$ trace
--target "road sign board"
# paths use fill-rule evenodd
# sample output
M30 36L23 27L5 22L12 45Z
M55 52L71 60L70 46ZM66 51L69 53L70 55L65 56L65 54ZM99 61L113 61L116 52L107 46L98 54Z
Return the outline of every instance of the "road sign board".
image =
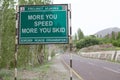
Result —
M63 5L58 4L54 5L23 5L19 6L19 44L38 44L55 43L67 43L69 42L68 33L68 5L66 4L61 4Z

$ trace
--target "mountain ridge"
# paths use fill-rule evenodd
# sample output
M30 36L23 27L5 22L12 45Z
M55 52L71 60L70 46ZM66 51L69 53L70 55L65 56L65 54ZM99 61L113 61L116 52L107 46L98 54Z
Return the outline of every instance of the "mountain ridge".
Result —
M113 32L120 32L120 28L116 27L109 27L111 28L107 28L99 31L94 34L95 35L98 37L104 37L108 34L111 34Z

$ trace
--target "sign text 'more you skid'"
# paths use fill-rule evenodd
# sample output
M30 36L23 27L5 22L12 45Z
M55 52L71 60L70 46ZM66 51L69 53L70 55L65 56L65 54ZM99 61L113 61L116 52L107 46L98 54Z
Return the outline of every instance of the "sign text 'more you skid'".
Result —
M61 5L57 4L55 5L23 5L19 6L19 44L38 44L55 43L67 43L69 42L68 33L68 6L67 4L63 4Z

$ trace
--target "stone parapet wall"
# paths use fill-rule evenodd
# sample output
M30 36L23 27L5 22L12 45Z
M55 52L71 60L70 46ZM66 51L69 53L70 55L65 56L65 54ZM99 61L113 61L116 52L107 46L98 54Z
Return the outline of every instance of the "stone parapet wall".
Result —
M100 59L107 60L111 60L120 61L120 51L106 51L92 52L83 52L79 51L78 54L85 57L92 58Z

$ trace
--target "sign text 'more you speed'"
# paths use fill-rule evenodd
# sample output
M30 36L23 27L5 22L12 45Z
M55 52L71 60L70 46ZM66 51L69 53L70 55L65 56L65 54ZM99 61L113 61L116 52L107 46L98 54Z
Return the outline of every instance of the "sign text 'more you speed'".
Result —
M63 27L61 26L54 26L57 25L53 22L56 20L57 20L58 16L57 14L45 14L47 15L41 14L42 15L35 14L37 15L29 15L27 16L29 21L31 21L29 20L33 21L32 26L35 26L31 28L32 27L28 28L29 26L25 28L22 28L22 33L29 33L27 34L32 33L65 33L66 29L63 25Z
M56 43L57 42L63 43L67 43L68 41L68 23L67 25L68 21L67 21L68 19L67 14L67 10L64 9L64 10L35 10L35 6L34 5L34 10L24 10L26 9L25 5L24 8L22 5L22 8L20 12L20 25L19 32L20 36L19 34L20 40L19 38L19 43L26 44L26 42L28 43L32 42L30 43L46 43L44 42L51 43ZM55 38L56 39L58 40L56 42L55 42ZM51 6L48 6L48 8L50 7L51 9ZM27 8L29 8L28 5ZM38 5L37 8L38 9ZM43 5L42 7L44 7ZM59 40L57 39L61 39ZM52 41L53 39L53 42Z

